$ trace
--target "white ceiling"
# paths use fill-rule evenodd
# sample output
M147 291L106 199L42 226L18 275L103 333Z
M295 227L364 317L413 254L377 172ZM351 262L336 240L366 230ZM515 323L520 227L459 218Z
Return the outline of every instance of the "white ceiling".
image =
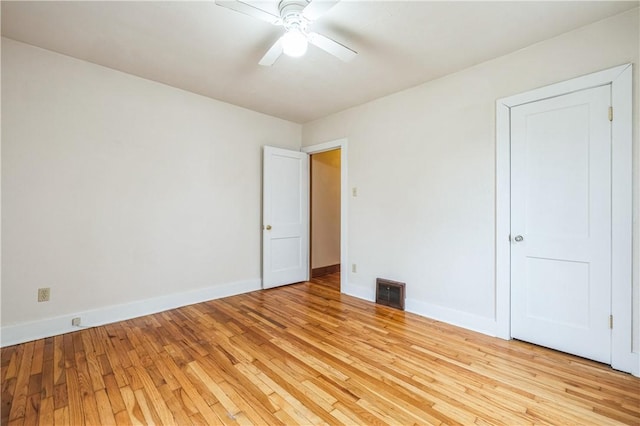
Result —
M356 50L359 54L351 63L344 63L311 45L306 57L295 59L283 56L271 67L258 66L258 61L281 33L282 29L216 5L211 1L142 2L96 1L45 2L2 1L2 35L20 41L274 116L301 123L307 122L327 115L468 67L638 6L639 1L447 2L403 1L362 1L344 0L313 24L313 30L328 36ZM277 15L277 0L251 2Z

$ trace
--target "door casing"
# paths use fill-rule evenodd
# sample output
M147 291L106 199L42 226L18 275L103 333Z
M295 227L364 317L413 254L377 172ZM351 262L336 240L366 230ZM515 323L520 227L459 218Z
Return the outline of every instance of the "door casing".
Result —
M510 109L516 106L593 87L611 84L613 113L612 130L612 309L613 321L611 367L640 376L640 358L632 350L632 305L633 290L632 277L632 222L633 218L632 201L632 64L626 64L498 100L496 104L496 309L496 336L506 339L511 339L510 324L510 232L511 201L510 192Z

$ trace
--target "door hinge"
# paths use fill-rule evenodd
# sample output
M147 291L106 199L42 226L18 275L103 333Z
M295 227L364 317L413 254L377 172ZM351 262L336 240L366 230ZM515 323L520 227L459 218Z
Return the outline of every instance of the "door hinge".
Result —
M609 328L612 329L613 329L613 315L610 315L609 318Z
M608 117L609 121L613 121L613 108L611 105L608 110Z

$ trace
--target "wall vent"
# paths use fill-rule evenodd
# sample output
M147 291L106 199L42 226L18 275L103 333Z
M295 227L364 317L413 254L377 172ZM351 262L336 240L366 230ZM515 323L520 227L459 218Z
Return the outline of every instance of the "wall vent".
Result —
M404 310L405 306L405 283L380 278L376 278L376 303Z

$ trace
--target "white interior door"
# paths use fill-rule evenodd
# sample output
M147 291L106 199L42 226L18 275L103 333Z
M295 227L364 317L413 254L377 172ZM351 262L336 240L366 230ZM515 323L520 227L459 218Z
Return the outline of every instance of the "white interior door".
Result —
M511 113L511 333L513 337L606 363L611 363L611 332L609 324L611 304L611 129L608 114L611 94L608 85L512 107Z
M263 288L269 288L308 280L309 220L309 157L306 153L265 146L263 161Z

